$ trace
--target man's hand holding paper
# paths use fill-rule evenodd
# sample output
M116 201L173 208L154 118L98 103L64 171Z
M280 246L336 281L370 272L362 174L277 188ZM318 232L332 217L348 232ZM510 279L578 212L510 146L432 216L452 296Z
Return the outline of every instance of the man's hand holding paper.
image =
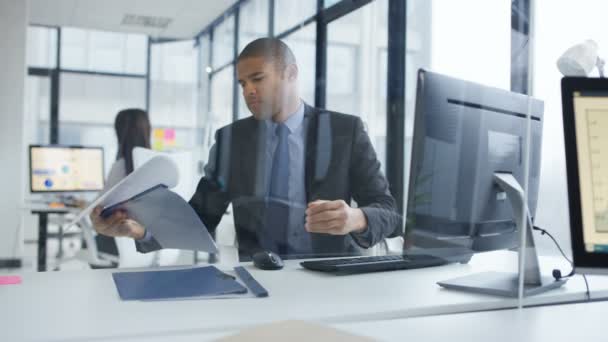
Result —
M145 228L140 223L129 217L127 212L123 210L116 210L109 216L105 218L102 215L102 206L97 206L91 213L90 218L97 233L108 236L117 237L129 237L138 240L142 239L145 234Z
M207 229L194 210L188 203L178 195L167 188L176 186L179 176L177 167L173 161L165 156L156 156L134 171L104 194L89 207L82 212L87 213L88 209L94 228L99 234L115 237L130 237L142 243L150 242L145 239L147 233L154 241L153 248L143 248L146 252L163 248L167 248L202 251L216 253L217 249ZM112 213L106 216L106 212Z

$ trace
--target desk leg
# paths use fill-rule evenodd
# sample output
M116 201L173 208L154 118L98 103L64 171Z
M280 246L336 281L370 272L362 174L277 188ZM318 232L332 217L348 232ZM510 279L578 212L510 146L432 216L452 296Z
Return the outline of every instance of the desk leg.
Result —
M38 226L39 231L38 240L38 271L42 272L46 271L46 251L47 241L48 219L48 213L38 213L39 217L39 228Z

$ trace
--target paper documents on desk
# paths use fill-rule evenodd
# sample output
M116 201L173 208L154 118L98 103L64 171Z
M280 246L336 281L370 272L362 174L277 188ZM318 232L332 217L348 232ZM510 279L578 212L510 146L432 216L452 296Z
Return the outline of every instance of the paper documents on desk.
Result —
M167 189L176 186L179 178L178 169L174 162L166 156L156 156L138 168L94 201L71 222L76 223L98 206L103 208L102 215L109 214L114 210L120 209L126 211L129 217L139 222L149 231L162 248L170 248L203 251L211 253L217 253L216 246L206 228L192 207L178 195Z

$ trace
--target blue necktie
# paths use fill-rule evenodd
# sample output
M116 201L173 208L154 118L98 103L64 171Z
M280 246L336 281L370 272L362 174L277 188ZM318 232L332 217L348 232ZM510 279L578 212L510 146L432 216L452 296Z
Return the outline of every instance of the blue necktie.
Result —
M289 161L289 150L288 143L289 129L283 122L276 127L275 133L278 138L278 143L273 158L270 183L269 196L274 199L288 200Z
M266 214L266 231L272 241L274 241L274 246L266 246L274 250L280 254L285 254L287 247L287 229L289 218L288 194L289 188L289 154L288 137L290 133L288 128L283 122L276 127L275 133L278 139L278 143L274 152L271 173L269 191L269 201Z

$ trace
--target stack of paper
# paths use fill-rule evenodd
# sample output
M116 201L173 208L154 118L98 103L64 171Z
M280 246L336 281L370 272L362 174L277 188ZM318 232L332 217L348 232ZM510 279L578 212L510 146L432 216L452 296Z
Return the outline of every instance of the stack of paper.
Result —
M126 212L129 218L133 219L143 225L152 235L162 248L168 248L203 251L210 253L217 253L217 248L208 231L194 210L185 200L175 193L167 190L177 184L179 175L176 164L169 158L165 156L155 156L134 171L94 201L78 215L72 223L76 223L98 206L103 207L102 216L110 215L116 210L122 210Z

